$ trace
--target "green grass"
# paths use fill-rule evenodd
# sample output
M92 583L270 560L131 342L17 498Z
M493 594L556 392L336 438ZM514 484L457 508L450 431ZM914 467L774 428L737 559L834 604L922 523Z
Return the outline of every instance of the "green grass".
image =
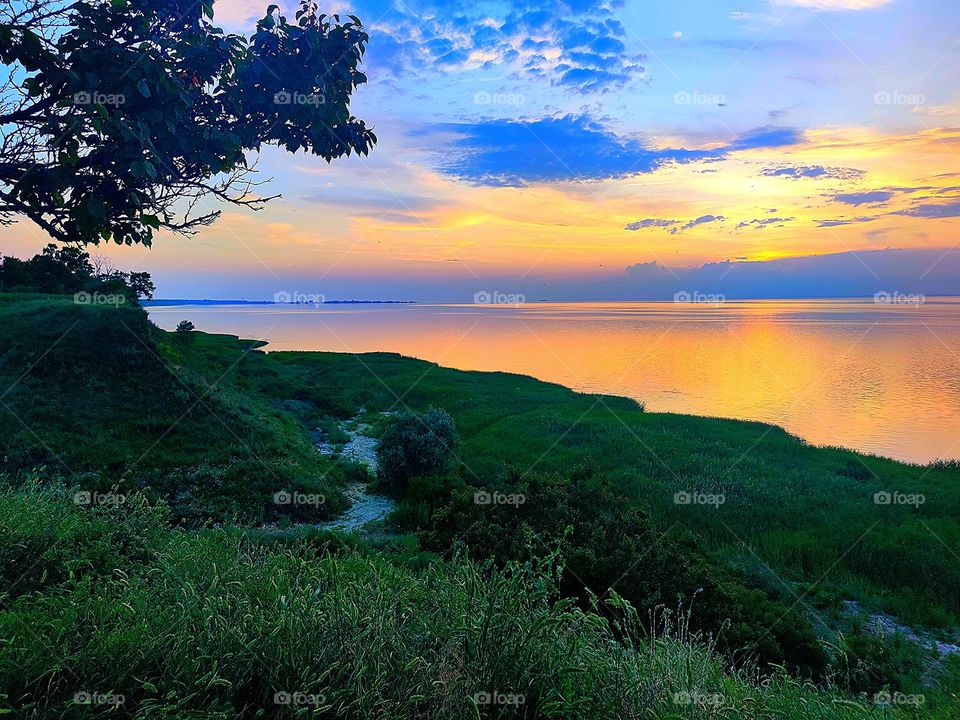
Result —
M313 513L323 519L346 507L339 488L343 486L342 469L318 455L299 421L267 396L243 392L235 380L245 357L259 353L256 342L196 335L187 343L150 325L141 309L134 306L85 306L73 304L72 298L29 296L19 301L0 295L0 383L4 432L0 439L2 469L14 475L42 468L42 475L62 478L90 492L147 489L171 502L176 518L193 524L235 518L245 521L269 520L292 509L275 507L270 498L280 490L322 494L328 502Z
M261 388L270 394L294 394L347 416L363 405L369 410L441 407L453 414L462 440L458 453L466 483L508 489L511 475L568 474L571 468L587 466L594 477L647 512L665 529L677 524L695 533L718 557L738 567L750 568L756 581L789 598L825 604L845 596L866 598L877 608L898 614L908 621L951 629L960 624L960 473L957 464L910 465L842 449L812 447L778 428L758 423L644 412L635 402L620 398L578 394L564 388L511 374L462 372L399 356L282 352L251 360L270 369ZM674 505L675 492L723 493L726 502L721 507ZM874 504L874 494L883 491L925 495L926 502L918 507Z
M195 718L314 717L431 719L497 717L560 718L757 718L899 720L915 716L908 708L881 710L867 698L844 697L777 674L762 683L729 674L707 647L679 632L641 640L627 610L613 598L603 616L558 597L551 563L513 565L500 570L462 558L432 564L415 573L378 556L356 552L318 553L310 543L267 548L228 530L191 533L168 529L165 515L133 497L126 506L85 509L72 503L69 491L28 487L0 492L0 528L3 532L0 629L0 703L26 718ZM37 562L57 568L69 561L69 572L34 574L29 592L9 595L23 564ZM949 719L958 709L949 698L928 694L923 717ZM276 693L301 693L315 703L299 707L275 704ZM516 705L475 705L483 692L514 698ZM75 705L78 692L122 704Z

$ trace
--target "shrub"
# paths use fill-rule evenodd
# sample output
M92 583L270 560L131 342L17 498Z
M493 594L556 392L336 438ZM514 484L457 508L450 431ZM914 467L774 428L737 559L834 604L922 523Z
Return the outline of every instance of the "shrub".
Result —
M400 494L406 491L412 479L442 473L452 465L457 439L454 422L450 414L443 410L431 407L424 413L403 412L393 417L383 433L377 448L379 478L387 491Z

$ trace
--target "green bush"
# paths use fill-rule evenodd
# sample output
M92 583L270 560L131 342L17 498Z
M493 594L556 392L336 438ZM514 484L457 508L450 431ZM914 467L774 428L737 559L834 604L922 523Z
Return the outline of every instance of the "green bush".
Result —
M431 407L424 413L402 412L391 418L378 444L377 453L379 478L386 490L396 494L403 493L409 486L412 479L440 473L449 468L453 462L457 438L454 422L449 413L444 410Z

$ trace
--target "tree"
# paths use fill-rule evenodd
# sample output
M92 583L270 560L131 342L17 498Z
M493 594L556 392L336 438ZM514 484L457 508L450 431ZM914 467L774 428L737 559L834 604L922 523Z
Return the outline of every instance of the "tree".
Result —
M402 412L392 418L381 438L377 449L378 473L382 482L394 493L402 493L408 488L411 480L443 472L452 464L457 438L453 419L444 409L430 408L424 413Z
M89 254L79 247L73 245L62 247L49 243L41 253L26 261L13 257L0 257L0 291L14 291L64 294L83 292L126 296L130 301L136 303L142 298L152 298L156 288L148 272L132 272L128 273L113 269L110 264L100 261L92 263Z
M247 160L268 143L295 153L302 149L329 161L353 152L366 155L377 140L373 132L348 112L352 93L367 77L358 69L369 38L358 18L321 15L313 0L303 0L292 24L272 4L250 39L225 33L213 25L213 0L0 0L0 58L7 72L0 80L0 223L26 216L58 241L151 245L154 232L162 228L187 235L214 222L221 212L201 205L209 199L257 209L272 198L255 195L254 164Z

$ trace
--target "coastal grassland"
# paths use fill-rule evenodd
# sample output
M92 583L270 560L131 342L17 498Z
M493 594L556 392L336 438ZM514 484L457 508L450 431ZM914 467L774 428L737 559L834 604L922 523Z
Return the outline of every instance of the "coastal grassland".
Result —
M638 506L664 530L692 532L713 555L734 567L754 586L795 606L835 607L842 597L861 598L912 623L950 629L960 624L960 468L957 463L907 464L837 448L816 448L776 427L758 423L648 412L629 399L583 394L526 377L500 373L462 372L395 355L277 352L250 361L265 367L260 388L270 395L298 398L346 418L362 407L372 411L441 406L454 416L461 442L457 450L460 476L467 485L518 493L537 475L571 477L573 470ZM723 504L676 504L675 493L723 495ZM923 495L923 504L895 504L911 495ZM526 506L535 514L538 497L527 495Z
M256 342L196 332L164 333L137 306L81 306L64 297L0 295L0 388L3 531L0 659L7 702L42 717L71 717L70 692L124 693L139 717L271 717L316 709L272 706L272 692L321 693L336 704L317 715L352 717L627 717L796 717L800 718L951 717L960 681L957 665L904 643L875 641L840 613L844 598L937 633L956 629L960 598L957 564L958 468L949 462L918 467L838 449L810 447L777 428L756 423L649 413L630 399L583 394L516 374L459 372L394 354L266 353ZM342 508L340 489L363 474L315 452L309 431L363 421L379 436L396 410L449 411L459 437L452 469L436 477L415 478L399 492L393 539L374 544L317 531L308 524ZM533 697L525 708L470 708L469 697L494 690ZM326 494L327 504L305 509L272 503L277 489ZM885 691L925 695L924 707L880 708L864 699ZM125 502L76 505L67 501L75 491L119 493ZM477 505L473 494L481 490L524 497L522 504ZM877 492L925 495L919 506L874 503ZM675 504L676 492L724 498L722 504ZM482 612L460 598L468 590L489 605ZM661 632L683 617L688 633ZM421 598L433 593L450 606L449 612ZM673 693L706 701L677 706ZM260 646L279 674L263 671Z
M604 611L584 609L557 594L557 572L552 560L497 567L458 556L413 572L374 553L320 552L310 543L262 546L229 529L188 532L169 528L166 510L132 495L124 505L87 508L74 504L69 489L28 485L0 490L0 599L0 706L24 718L181 718L326 717L420 719L527 717L583 719L630 718L849 720L903 720L918 717L913 706L879 708L868 699L841 695L777 673L763 681L729 672L709 648L682 634L648 637L640 632L628 608L614 597L604 600ZM921 716L941 720L956 716L948 698L928 693Z
M88 492L128 491L143 488L170 501L176 520L195 524L233 518L246 522L275 519L282 513L330 517L346 506L339 489L344 485L343 470L317 454L299 422L267 396L240 392L228 375L259 346L255 341L229 340L230 352L218 353L216 341L206 351L194 352L192 338L163 333L150 323L142 309L132 304L81 305L70 296L53 296L0 294L0 386L4 431L0 436L0 469L15 477L27 473L62 478ZM317 508L278 507L271 502L272 494L284 490L325 495L327 503Z

